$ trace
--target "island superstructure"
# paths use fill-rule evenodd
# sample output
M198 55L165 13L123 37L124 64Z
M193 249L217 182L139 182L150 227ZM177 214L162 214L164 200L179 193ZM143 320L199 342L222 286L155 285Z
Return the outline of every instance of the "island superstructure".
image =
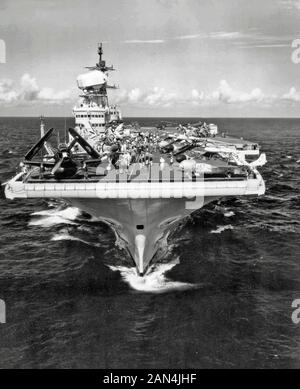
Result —
M88 67L89 72L82 74L77 77L77 85L82 93L77 105L73 108L73 113L75 120L75 129L93 146L97 146L97 143L105 136L107 128L107 124L113 122L118 122L122 119L121 112L116 105L110 106L108 100L107 89L117 89L115 85L108 85L108 72L116 70L111 66L107 66L106 61L102 59L103 54L102 43L98 47L99 62L94 66Z
M6 184L5 192L8 199L25 198L59 198L97 217L111 227L134 261L138 274L144 275L150 264L155 262L155 256L159 248L165 241L169 233L182 219L211 201L228 196L255 196L264 194L266 186L257 168L267 162L264 154L259 155L259 146L255 143L223 135L219 137L217 125L202 122L191 124L180 124L171 129L164 125L151 128L144 128L137 125L124 123L119 109L108 102L107 89L116 87L108 85L108 72L115 69L107 66L102 57L102 45L98 46L99 61L96 65L88 68L88 72L79 76L77 82L80 92L80 100L73 110L75 126L69 129L69 138L66 144L53 145L50 141L55 129L44 130L44 122L41 126L41 139L28 151L20 165L20 172ZM43 156L39 157L40 150L44 150Z

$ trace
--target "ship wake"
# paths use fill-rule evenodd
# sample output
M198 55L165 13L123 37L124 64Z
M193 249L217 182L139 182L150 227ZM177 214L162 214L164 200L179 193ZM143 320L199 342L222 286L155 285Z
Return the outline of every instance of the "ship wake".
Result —
M133 289L141 292L152 293L162 293L176 291L182 291L199 288L199 284L194 284L177 281L173 281L166 276L166 273L174 267L180 263L178 258L168 263L157 263L151 266L148 270L146 274L142 277L137 274L136 268L130 267L130 268L123 266L114 266L108 265L111 270L120 272L122 279Z
M100 243L90 242L88 241L72 235L66 230L64 229L60 231L60 233L54 235L51 239L51 241L77 241L89 246L94 247L101 247L101 245Z
M29 222L29 226L33 226L50 227L55 225L64 224L68 224L73 225L77 224L76 221L82 212L78 208L74 207L68 207L64 209L57 208L53 209L40 211L32 213L31 216L34 218Z

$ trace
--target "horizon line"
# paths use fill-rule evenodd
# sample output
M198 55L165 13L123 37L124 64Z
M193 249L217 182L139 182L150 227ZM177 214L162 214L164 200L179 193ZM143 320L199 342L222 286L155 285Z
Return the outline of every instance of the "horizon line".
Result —
M220 119L300 119L300 117L294 116L244 116L246 117L240 116L191 116L185 115L187 116L124 116L123 119L135 119L140 118L147 119L171 119L169 118L178 119L183 119L187 118L192 119L203 119L207 118ZM3 118L31 118L40 119L41 116L45 119L46 118L52 118L71 119L75 118L72 116L55 116L49 115L51 116L42 115L32 116L27 115L25 116L18 115L8 116L4 116L0 115L0 119Z

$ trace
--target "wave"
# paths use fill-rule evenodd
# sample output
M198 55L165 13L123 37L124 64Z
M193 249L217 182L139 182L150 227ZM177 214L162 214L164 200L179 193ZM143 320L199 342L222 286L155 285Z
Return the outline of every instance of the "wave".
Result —
M95 247L100 247L100 245L99 243L95 243L89 242L87 241L71 235L67 232L65 231L61 231L61 233L54 235L51 239L51 241L61 241L65 240L74 241L78 241L84 244Z
M169 263L156 264L149 268L146 274L142 277L138 275L136 269L133 267L129 268L122 266L116 266L108 265L111 270L120 272L122 279L129 284L131 288L141 292L154 293L162 293L174 291L181 291L198 288L199 286L198 284L194 284L171 280L166 277L165 273L170 270L180 262L177 258L176 260Z
M58 209L46 210L35 212L30 215L35 218L29 222L29 226L35 226L50 227L55 225L64 224L75 225L78 223L74 222L82 212L79 209L75 207L70 207L63 209Z
M228 225L224 226L220 226L215 230L210 231L210 233L215 233L213 234L221 233L226 230L232 230L234 227L231 225Z
M231 217L235 215L236 214L232 211L227 211L229 212L225 212L224 215L226 217Z
M260 199L259 198L260 202L262 201L266 201L266 202L270 200L271 202L275 201L273 202L284 202L289 200L289 199L282 197L270 195L268 194L269 195L264 195L264 197Z
M54 216L52 217L43 218L41 219L31 220L28 225L31 226L39 226L47 228L56 225L63 224L76 225L76 223L66 219L64 219L58 216Z
M55 209L39 211L32 213L32 216L50 216L50 217L54 216L58 216L66 219L73 220L74 220L80 216L81 212L78 208L74 207L68 207L64 209Z
M247 227L250 228L257 228L265 230L272 232L284 234L299 233L299 229L298 222L297 220L293 222L291 220L288 224L283 222L281 223L269 223L265 221L261 223L256 223L252 226Z
M274 185L269 188L269 191L277 192L280 191L295 191L295 188L293 186L286 184L282 184L278 183Z

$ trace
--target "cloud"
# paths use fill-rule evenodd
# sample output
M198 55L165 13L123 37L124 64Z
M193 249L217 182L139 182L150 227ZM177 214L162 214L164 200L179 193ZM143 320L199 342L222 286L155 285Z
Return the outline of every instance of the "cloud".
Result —
M248 36L248 34L244 34L240 32L236 31L230 32L222 31L218 31L220 32L212 32L208 34L209 37L215 39L221 39L230 40L240 38L247 36Z
M152 91L145 97L145 103L151 105L149 106L162 105L165 107L171 106L172 105L176 102L177 98L177 94L175 93L170 92L166 92L164 88L154 87Z
M193 89L191 93L192 98L191 101L193 105L206 104L216 104L218 103L233 104L258 103L265 100L270 98L270 96L265 96L260 88L255 88L248 92L243 92L233 89L226 80L221 80L218 87L210 93L205 93L202 91L199 92L197 89Z
M248 92L241 91L233 89L226 80L221 80L217 88L207 93L194 88L189 92L182 91L178 94L172 91L168 91L164 88L156 87L144 91L139 88L135 88L129 91L124 90L118 93L118 94L115 98L115 104L146 107L158 107L162 108L180 106L185 106L190 105L194 106L205 105L232 104L240 105L260 103L268 104L274 100L277 96L269 95L265 95L260 88L254 88Z
M290 47L291 41L295 38L290 35L273 35L265 34L255 29L250 29L246 32L240 31L222 31L200 32L170 37L166 37L159 39L139 40L141 39L124 40L123 43L128 44L161 44L176 41L200 40L218 43L222 42L223 43L234 45L238 48L245 49L262 48L281 48ZM299 10L300 8L300 0L299 1Z
M152 44L163 43L166 41L162 39L145 40L141 40L135 39L133 40L127 40L123 41L123 43L130 44L141 44L146 43L146 44L148 43Z
M225 80L221 80L216 88L208 92L205 92L194 88L190 91L182 91L178 94L172 91L168 91L164 88L156 87L146 90L142 90L139 88L135 88L128 91L126 90L121 91L114 97L114 103L126 106L131 106L149 108L159 108L196 106L210 106L231 105L240 108L250 105L259 107L263 106L267 107L276 104L291 103L300 102L300 92L297 92L294 86L287 93L281 94L276 94L264 93L261 88L255 87L248 91L242 91L233 87Z
M15 85L13 81L9 79L0 79L0 104L5 105L11 105L26 104L34 102L44 102L50 104L56 104L70 100L71 94L71 90L60 91L56 92L51 88L48 87L40 88L38 84L36 79L27 73L25 73L20 80L19 85Z
M194 39L203 38L207 37L207 34L191 34L189 35L185 35L177 36L171 39L178 40L187 40Z
M175 105L178 101L178 97L176 93L172 92L167 92L164 88L157 87L143 91L139 88L135 88L129 91L123 90L116 96L115 101L118 104L124 104L144 106L153 107L169 107Z
M281 6L287 9L296 9L300 10L300 0L279 0L278 3Z
M152 39L144 40L138 39L124 40L123 43L130 44L142 44L153 43L151 44L160 43L158 44L165 43L170 41L179 40L187 40L202 39L225 40L227 41L249 37L249 35L242 32L234 31L217 31L215 32L210 32L208 33L204 32L200 32L172 37L157 39Z
M213 92L212 96L216 99L221 101L225 103L237 103L242 102L242 103L255 101L258 102L262 100L263 100L264 96L261 90L258 88L253 89L251 92L242 92L234 90L233 89L228 83L226 80L221 80L219 86L216 91Z
M135 103L136 103L142 98L143 94L142 94L140 89L138 88L136 88L132 90L128 93L128 98L130 102Z
M284 94L282 97L283 101L284 100L295 102L299 102L300 100L300 92L297 92L295 87L291 87L288 93Z
M191 93L193 98L196 100L203 100L205 95L204 96L204 92L200 92L196 89L193 89Z
M0 103L2 102L7 103L9 104L14 102L18 99L18 95L16 91L13 90L13 84L12 80L7 79L4 79L0 80Z
M291 47L291 44L289 43L281 43L283 44L277 43L273 43L275 44L254 44L246 46L240 46L240 48L250 49L257 48L278 48Z
M220 42L228 44L234 45L238 48L243 49L249 49L258 48L262 49L267 48L275 49L286 48L291 46L291 42L295 37L291 35L271 35L263 33L256 29L250 29L246 32L240 31L216 31L205 33L197 33L186 35L174 36L176 37L165 39L168 40L195 40L200 39L212 42ZM300 0L298 0L299 4L299 10L300 8Z
M38 94L38 99L41 100L53 102L58 102L71 99L70 98L71 92L72 91L68 90L56 92L51 88L44 88L40 90Z
M247 35L241 32L235 31L217 31L215 32L203 33L199 33L184 35L176 36L172 38L169 38L169 40L184 40L203 39L224 40L232 40L244 37L249 35Z
M153 108L162 108L186 106L213 105L230 104L239 107L251 104L268 105L272 104L295 103L300 102L300 93L293 85L287 93L277 95L265 94L259 87L254 88L249 91L243 91L233 87L225 80L221 80L216 88L208 92L205 92L194 88L190 91L181 91L177 93L158 86L144 90L138 87L128 90L122 90L117 92L114 99L114 103L124 105ZM72 95L71 90L56 91L49 87L40 87L36 79L26 72L21 78L17 86L11 79L0 79L0 105L14 106L35 103L58 104L64 102L72 101Z

